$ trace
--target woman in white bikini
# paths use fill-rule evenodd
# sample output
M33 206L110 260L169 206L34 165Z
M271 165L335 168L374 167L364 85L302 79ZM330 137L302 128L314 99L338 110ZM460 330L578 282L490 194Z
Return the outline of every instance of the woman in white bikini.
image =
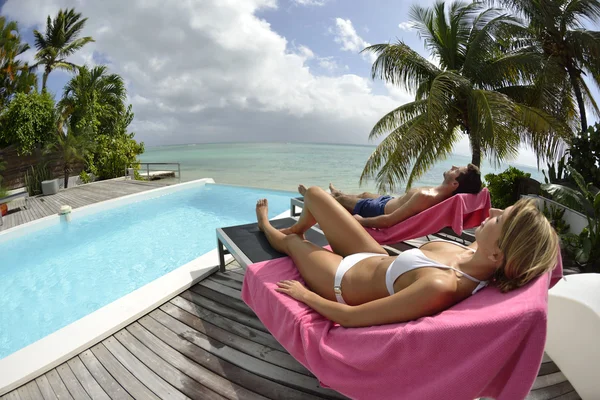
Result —
M257 201L256 209L259 226L275 249L290 256L310 290L297 281L287 280L279 282L277 290L306 304L327 318L346 327L361 327L414 320L441 312L478 291L490 283L505 292L520 287L554 267L557 259L558 239L551 226L532 200L521 200L505 210L492 209L489 217L475 231L476 242L467 247L448 241L433 241L403 253L399 256L390 256L344 208L327 193L318 187L310 187L305 195L302 214L295 226L279 231L269 223L266 199ZM318 222L333 251L326 250L304 239L304 233Z

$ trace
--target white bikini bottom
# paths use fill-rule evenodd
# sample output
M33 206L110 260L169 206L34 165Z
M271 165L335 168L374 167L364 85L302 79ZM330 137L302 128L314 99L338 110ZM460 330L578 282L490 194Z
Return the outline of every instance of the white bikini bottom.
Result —
M341 285L344 274L359 262L367 258L374 257L383 257L387 254L377 253L356 253L343 258L338 267L335 275L334 284L334 290L336 298L339 303L346 304L342 296Z

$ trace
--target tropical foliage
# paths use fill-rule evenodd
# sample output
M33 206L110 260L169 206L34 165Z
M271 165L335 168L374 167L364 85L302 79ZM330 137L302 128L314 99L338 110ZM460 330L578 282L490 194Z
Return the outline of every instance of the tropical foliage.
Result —
M532 147L541 160L554 156L570 135L569 127L560 120L551 115L543 105L534 106L527 101L533 85L529 78L539 71L540 59L537 55L511 48L508 33L516 26L520 26L519 20L499 8L487 8L480 2L469 3L453 2L448 6L439 0L431 9L413 5L411 16L415 27L435 62L420 55L403 42L379 44L368 47L362 51L374 53L377 57L372 67L372 76L400 86L415 95L415 100L391 111L374 126L370 134L371 140L386 136L366 163L360 181L375 177L380 191L394 190L401 181L407 181L407 187L438 160L447 157L463 133L468 137L472 153L472 163L479 166L484 156L498 162L517 155L520 144L525 143Z
M127 110L124 104L127 94L123 80L118 74L108 74L106 66L98 66L91 69L84 66L79 68L77 75L70 80L65 87L63 97L59 104L62 114L69 119L72 126L79 130L88 130L94 134L111 134L120 128L119 124L126 116Z
M64 11L60 10L54 20L48 15L45 34L34 29L35 44L37 51L35 58L38 65L44 65L44 72L43 77L42 90L46 89L47 81L49 74L55 69L60 69L72 72L78 67L66 59L82 48L88 43L94 40L90 37L79 37L85 25L87 18L82 19L80 13L76 13L74 9L68 9Z
M0 16L0 147L15 146L19 155L35 154L38 162L27 170L25 180L30 194L39 194L41 180L50 179L58 161L67 188L69 175L76 169L84 168L83 180L88 181L89 171L101 179L123 176L126 166L137 165L136 157L144 151L143 143L137 143L128 128L134 117L131 106L126 104L127 94L123 80L119 75L110 73L106 66L76 66L69 58L93 39L82 35L87 19L73 9L60 10L56 16L48 18L44 32L34 31L36 54L36 65L32 68L18 58L30 47L21 41L16 24ZM55 68L71 72L73 76L64 87L61 98L56 101L46 89L48 77ZM34 68L38 66L43 67L41 94L37 90L37 75Z
M600 111L584 78L588 78L598 86L600 82L600 32L586 29L585 22L598 22L600 18L600 0L498 0L494 3L508 7L524 20L520 28L511 31L514 45L522 49L525 54L540 56L542 62L540 70L535 73L536 92L532 94L541 101L548 96L554 98L556 93L560 95L559 100L555 105L555 114L571 121L573 117L577 118L576 106L580 124L577 130L586 130L588 126L586 106L599 116Z
M579 133L573 137L570 148L568 152L569 157L568 164L580 173L585 181L592 183L595 187L600 187L600 124L596 123L593 127L589 127L587 131Z
M576 189L567 186L556 184L546 184L542 185L542 189L549 193L558 202L583 213L587 219L588 225L578 236L577 241L575 241L575 259L586 268L600 273L600 190L590 183L586 183L581 174L571 167L567 167L570 175L577 185ZM573 243L573 239L568 242Z
M64 181L64 188L68 188L68 180L74 164L84 162L88 153L92 150L93 142L87 131L81 131L77 134L68 123L65 127L60 122L53 140L48 143L45 150L45 154L55 154L59 155L63 165Z
M35 74L26 62L18 59L23 53L29 49L29 45L21 42L21 38L18 31L17 23L13 21L7 21L4 16L0 16L0 112L2 112L15 93L29 93L37 87L37 79Z
M47 93L38 94L36 91L28 94L22 93L17 93L5 111L0 117L0 146L4 146L12 144L17 146L19 155L32 154L33 151L48 141L51 137L54 130L55 122L55 111L53 98Z
M530 178L531 174L522 171L516 168L511 166L503 172L496 174L489 174L485 175L485 178L492 202L492 207L503 209L515 203L518 199L518 184L521 179Z

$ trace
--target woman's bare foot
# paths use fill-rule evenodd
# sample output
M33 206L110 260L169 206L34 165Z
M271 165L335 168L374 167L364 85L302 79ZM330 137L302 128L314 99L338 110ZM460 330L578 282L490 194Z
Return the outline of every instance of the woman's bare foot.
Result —
M330 191L333 196L339 195L343 193L342 192L336 188L334 187L332 183L330 183L329 186Z
M268 203L267 199L259 199L256 204L256 214L257 218L258 226L261 231L264 231L264 225L269 224L268 211Z
M301 183L298 187L298 191L303 197L306 194L307 188L302 184Z

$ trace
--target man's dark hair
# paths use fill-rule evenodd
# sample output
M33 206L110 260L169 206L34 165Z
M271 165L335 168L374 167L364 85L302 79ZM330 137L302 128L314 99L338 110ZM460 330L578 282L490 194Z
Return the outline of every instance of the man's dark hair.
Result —
M467 193L476 194L480 192L482 188L482 184L480 171L478 167L473 164L468 164L466 173L461 173L456 179L459 185L457 189L452 194Z

